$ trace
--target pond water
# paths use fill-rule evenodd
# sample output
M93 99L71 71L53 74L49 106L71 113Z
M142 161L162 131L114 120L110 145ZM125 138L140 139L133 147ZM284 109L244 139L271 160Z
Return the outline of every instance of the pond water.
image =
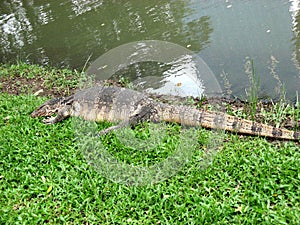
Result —
M18 59L30 62L55 66L60 68L65 67L81 70L88 67L98 67L95 63L100 56L128 43L136 43L140 44L144 41L157 40L159 49L163 42L167 44L175 44L184 48L190 52L196 63L201 64L198 68L200 76L207 90L215 89L211 92L218 92L218 84L225 94L231 94L238 97L246 98L249 91L251 76L251 62L254 63L256 74L260 79L261 90L259 94L264 98L270 97L275 98L285 89L287 97L292 100L296 100L296 94L300 89L300 73L299 0L186 0L162 1L154 0L148 1L132 0L128 1L70 0L53 1L13 0L1 0L0 5L0 62L14 62ZM115 70L112 72L127 74L131 79L142 78L141 83L149 82L149 77L154 86L162 80L172 80L178 86L185 85L186 78L178 79L178 74L187 70L170 68L170 64L162 64L165 62L146 62L148 57L144 61L138 60L127 67L119 71ZM108 54L103 59L114 65L119 61ZM211 73L218 82L210 87L206 82L210 82ZM190 90L194 88L187 85Z

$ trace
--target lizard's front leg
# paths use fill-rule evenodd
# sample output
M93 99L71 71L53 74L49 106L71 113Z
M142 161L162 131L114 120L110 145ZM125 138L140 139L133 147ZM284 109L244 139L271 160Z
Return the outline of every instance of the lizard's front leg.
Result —
M148 103L150 104L143 105L139 105L135 111L129 117L126 121L124 121L117 125L109 127L103 130L98 133L98 136L104 135L114 130L116 130L124 127L128 125L129 125L132 127L134 127L137 123L149 120L151 116L154 112L154 108L152 102Z
M53 116L49 118L44 119L42 122L49 125L50 124L54 124L63 120L67 118L71 115L71 105L66 105L65 107L58 111L56 116Z

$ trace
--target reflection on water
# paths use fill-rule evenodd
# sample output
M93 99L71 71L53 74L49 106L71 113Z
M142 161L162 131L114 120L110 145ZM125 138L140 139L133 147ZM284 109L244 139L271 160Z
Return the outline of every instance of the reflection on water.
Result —
M138 89L144 90L161 94L170 94L182 96L192 96L196 97L204 95L211 96L217 95L221 93L221 89L215 76L205 62L198 56L188 49L170 42L154 40L148 40L128 43L113 49L102 55L90 65L86 72L90 75L97 81L111 78L115 75L125 76L133 82ZM155 68L159 65L160 72Z
M224 74L231 87L232 94L240 96L244 94L249 85L249 81L245 69L249 59L254 59L255 66L262 83L262 95L276 97L280 86L284 84L289 98L294 98L300 84L299 27L299 0L214 0L208 1L204 0L146 1L135 0L119 1L79 0L46 1L20 0L1 0L0 5L0 62L13 62L18 58L31 62L82 69L87 59L91 56L91 62L110 50L127 43L144 40L161 40L175 43L187 48L200 55L220 81L223 82ZM176 76L169 71L169 79L173 80Z
M0 24L2 36L0 44L1 46L1 61L5 61L19 54L23 57L27 57L30 61L41 61L60 66L68 66L79 68L83 66L86 59L92 54L92 60L109 50L122 44L134 41L154 39L163 40L173 42L184 46L189 45L192 50L200 51L208 42L208 38L211 31L209 24L208 17L200 17L193 20L188 23L182 21L186 14L190 11L189 6L187 1L175 1L171 3L168 1L151 1L151 3L137 0L133 1L88 1L84 0L62 1L50 1L46 4L39 1L11 1L5 0L0 3L1 12ZM7 32L6 26L19 31L24 31L21 33ZM15 18L16 23L12 24L8 19L9 15ZM21 45L15 44L18 42L26 42L27 43Z
M32 44L36 37L30 33L33 31L33 27L26 14L26 10L23 5L22 1L16 1L12 4L9 4L9 13L3 13L1 9L0 19L1 37L0 42L1 40L1 46L3 58L8 53L13 53L17 49L22 49L26 45Z
M212 26L214 30L211 36L211 46L200 53L202 57L207 63L215 74L228 74L228 79L231 83L233 94L240 93L245 93L250 86L249 77L245 70L250 59L253 59L257 74L260 78L262 87L261 96L279 96L277 91L284 82L289 97L294 98L297 90L299 90L300 81L298 76L299 70L296 68L292 58L294 47L292 42L293 34L292 16L290 11L291 1L277 0L276 1L268 0L261 1L259 0L244 1L229 1L225 4L212 4L219 1L211 1L212 6L205 9L205 13L211 15ZM195 1L194 6L198 12L202 9L202 5Z
M293 56L292 58L294 63L298 70L299 77L300 79L300 26L299 22L300 18L300 12L299 14L300 8L300 1L298 0L294 0L292 1L291 2L290 10L292 17L292 21L294 36L293 41L295 45L293 51Z

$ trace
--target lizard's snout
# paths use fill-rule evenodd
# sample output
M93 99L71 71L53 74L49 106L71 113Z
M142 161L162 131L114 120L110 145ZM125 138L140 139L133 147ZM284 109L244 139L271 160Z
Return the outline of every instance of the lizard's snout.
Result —
M50 116L57 112L57 110L55 109L50 108L44 105L41 106L37 109L33 111L30 115L32 116L30 117L36 118L34 117L39 117L44 116L42 117Z
M42 108L39 108L35 110L30 114L31 116L31 117L35 118L36 117L43 116L47 116L47 114L46 110Z

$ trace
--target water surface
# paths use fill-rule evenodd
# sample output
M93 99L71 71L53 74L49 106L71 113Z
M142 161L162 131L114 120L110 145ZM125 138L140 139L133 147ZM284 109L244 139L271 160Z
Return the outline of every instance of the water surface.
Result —
M289 98L293 100L300 89L299 50L300 41L299 32L299 1L285 0L206 0L142 1L138 0L122 1L74 0L49 1L17 0L12 1L4 0L0 2L0 62L13 62L17 59L60 67L67 67L82 70L87 60L91 63L100 56L121 45L142 40L157 40L171 42L190 50L202 59L210 69L221 85L224 93L246 98L249 91L251 73L250 68L252 59L261 82L261 89L260 96L265 97L270 96L276 98L284 87ZM130 69L130 77L164 76L169 68L158 64L145 65L145 63ZM174 81L177 85L181 81Z

